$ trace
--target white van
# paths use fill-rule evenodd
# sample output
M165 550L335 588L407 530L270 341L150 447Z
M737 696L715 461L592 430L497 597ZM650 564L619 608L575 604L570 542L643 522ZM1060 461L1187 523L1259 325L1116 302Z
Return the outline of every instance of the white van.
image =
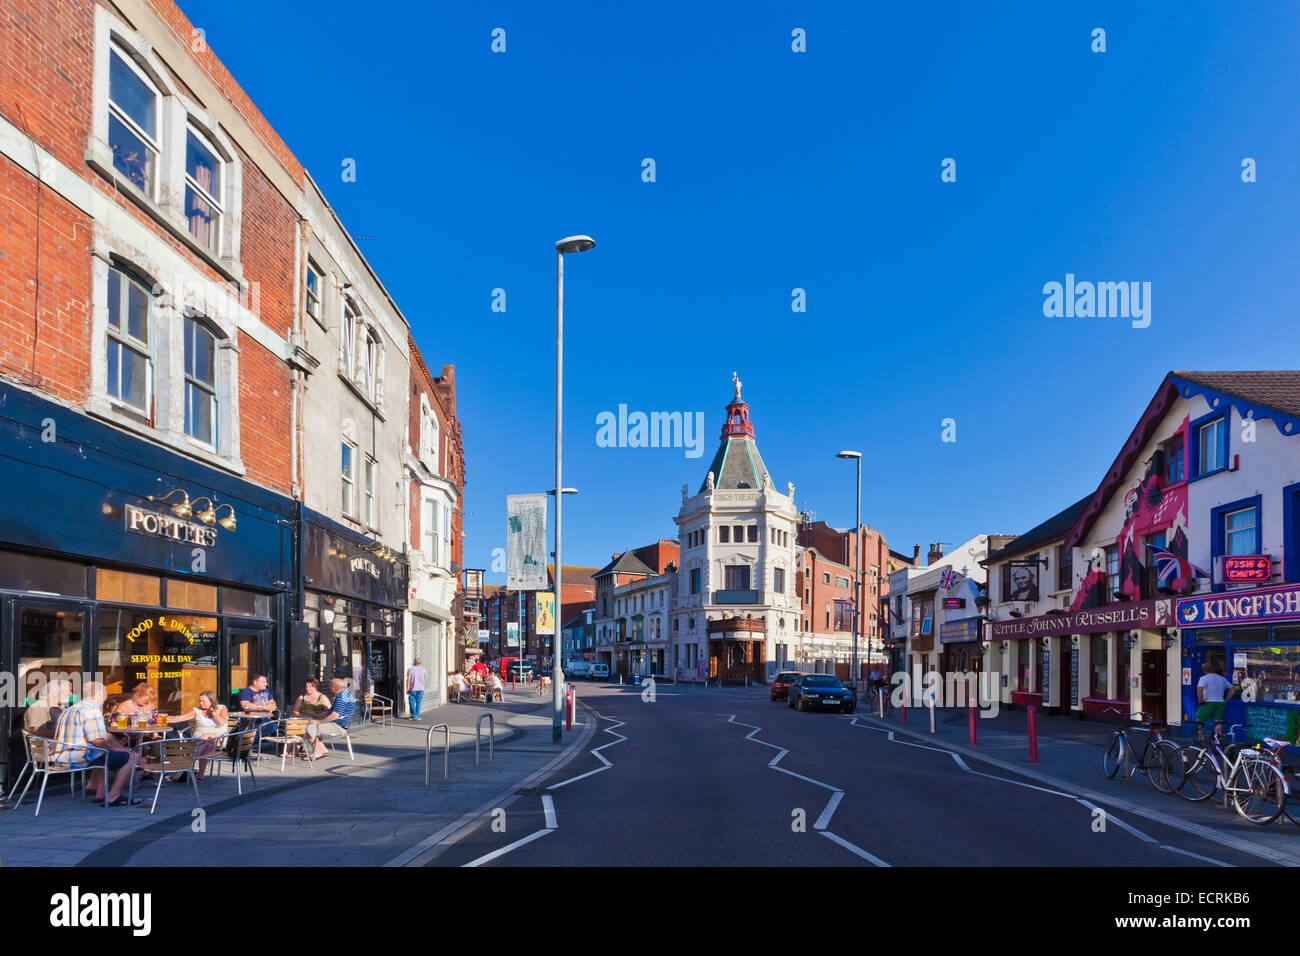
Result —
M591 665L591 670L589 675L590 679L605 680L609 679L609 665L601 663L595 663Z
M591 677L592 664L584 661L571 661L565 671L566 676L574 679Z

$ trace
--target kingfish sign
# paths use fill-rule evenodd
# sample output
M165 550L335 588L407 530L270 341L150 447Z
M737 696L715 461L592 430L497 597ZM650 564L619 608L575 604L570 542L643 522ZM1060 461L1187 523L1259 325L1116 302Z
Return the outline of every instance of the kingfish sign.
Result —
M1178 600L1176 618L1180 626L1190 628L1250 623L1263 623L1300 617L1300 585L1225 593Z

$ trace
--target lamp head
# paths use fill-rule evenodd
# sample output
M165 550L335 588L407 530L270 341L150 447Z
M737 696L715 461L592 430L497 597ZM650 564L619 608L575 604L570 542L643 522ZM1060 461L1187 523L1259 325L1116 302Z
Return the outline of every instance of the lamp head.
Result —
M844 450L837 453L837 458L848 459L861 459L861 453L856 451Z
M201 511L194 512L194 516L203 523L210 526L216 522L216 513L215 508L211 499L205 496L195 499L191 506L192 508L196 508L199 501L204 500L208 502L207 508Z
M557 252L563 254L590 251L595 246L595 242L591 237L584 235L575 235L556 241L555 246Z

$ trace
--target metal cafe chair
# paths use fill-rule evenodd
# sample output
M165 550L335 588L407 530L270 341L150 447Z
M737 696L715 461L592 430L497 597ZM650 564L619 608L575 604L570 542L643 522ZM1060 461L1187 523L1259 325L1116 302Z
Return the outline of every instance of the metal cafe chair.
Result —
M364 695L366 720L374 724L377 720L381 723L386 722L390 727L393 723L393 700L372 692Z
M287 758L303 753L306 728L309 722L307 718L284 718L277 722L277 728L274 734L260 736L258 743L258 762L260 766L263 755L262 744L267 742L281 746L281 772L285 769Z
M213 738L218 749L204 755L203 759L210 761L218 774L223 763L230 764L237 776L238 793L242 796L242 770L247 769L255 787L256 781L251 760L254 742L259 733L256 729L230 732L224 735Z
M194 774L201 740L181 737L143 742L136 748L143 759L139 767L144 773L157 775L158 779L149 813L154 812L163 781L170 774L187 774L194 791L197 805L202 807ZM133 773L128 798L133 795L134 779ZM149 750L157 751L155 756L150 756Z
M342 732L342 736L348 750L350 760L355 761L355 758L351 742L350 733L348 728L337 724L334 720L328 722L336 725ZM319 738L332 753L334 749L332 741L332 737L328 735L321 735Z
M35 736L26 731L22 731L31 761L31 776L14 806L16 810L39 775L42 779L34 815L38 817L49 777L63 774L72 775L85 772L96 768L85 766L73 767L55 762L54 757L56 749L72 751L84 751L88 759L93 761L106 754L105 750L89 745L61 744L54 740ZM107 808L110 785L105 766L104 802ZM75 794L75 778L71 783Z

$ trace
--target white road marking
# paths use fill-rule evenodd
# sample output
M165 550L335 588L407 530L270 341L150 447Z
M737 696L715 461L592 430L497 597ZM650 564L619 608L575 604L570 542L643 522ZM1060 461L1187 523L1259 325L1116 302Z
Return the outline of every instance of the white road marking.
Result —
M821 831L824 836L858 856L869 861L879 867L890 868L891 865L870 853L829 831Z
M888 868L889 864L865 850L831 832L827 828L834 813L846 793L842 789L780 767L776 764L790 751L777 745L758 739L754 736L761 731L761 727L737 721L734 714L716 714L728 717L728 722L752 729L745 739L779 751L768 764L769 768L789 775L832 791L831 798L814 824L815 830L856 855L877 865Z
M548 793L541 796L542 800L547 829L557 829L558 827L553 799Z
M1056 790L982 772L971 769L960 755L954 752L897 739L893 730L859 722L857 717L851 719L850 726L857 726L886 733L888 741L947 754L965 771L971 774L1073 800L1093 810L1097 810L1102 808L1084 798ZM1234 867L1234 865L1197 854L1174 846L1163 844L1103 809L1107 822L1113 823L1146 843L1155 844L1164 849L1208 862L1221 867Z
M616 733L614 728L623 726L625 722L602 716L593 710L598 719L614 721L611 726L604 728L605 731L618 739L588 751L605 765L595 769L547 787L547 790L553 791L609 769L614 765L600 751L626 740L626 736Z
M1191 857L1222 867L1232 868L1234 865L1198 854L1176 847L1170 845L1160 844L1160 848Z
M515 842L476 859L465 864L464 867L476 867L489 862L537 839L556 831L555 829L548 828L537 831Z

